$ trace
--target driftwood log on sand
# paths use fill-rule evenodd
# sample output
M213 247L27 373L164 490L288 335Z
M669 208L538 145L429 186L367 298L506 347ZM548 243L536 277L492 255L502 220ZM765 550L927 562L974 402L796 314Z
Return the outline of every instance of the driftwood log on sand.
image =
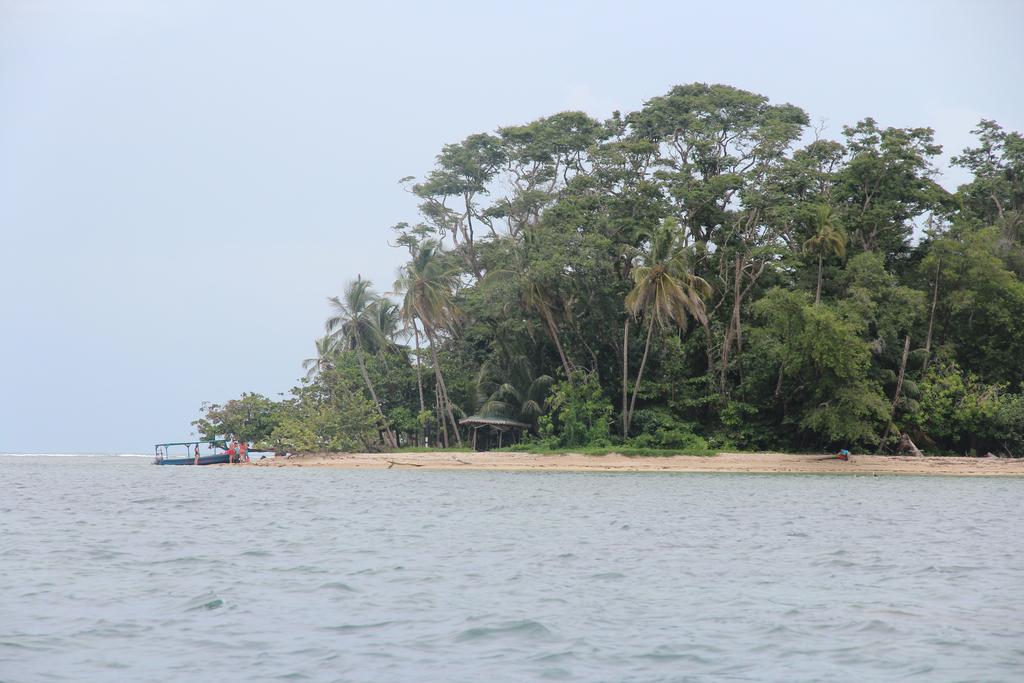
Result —
M916 457L923 457L924 455L922 451L916 446L908 434L903 433L900 438L897 448L897 453L909 453Z

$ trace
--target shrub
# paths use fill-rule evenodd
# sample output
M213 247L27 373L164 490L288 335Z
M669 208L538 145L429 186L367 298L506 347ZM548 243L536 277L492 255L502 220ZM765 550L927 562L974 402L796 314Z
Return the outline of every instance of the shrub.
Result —
M694 433L692 424L680 421L665 409L650 408L637 411L633 423L640 433L628 441L627 446L642 449L685 450L708 450L708 444L704 438Z
M546 403L548 413L539 419L541 442L551 448L560 448L582 446L610 446L610 428L613 409L611 403L603 393L599 382L595 374L577 369L570 377L555 384Z

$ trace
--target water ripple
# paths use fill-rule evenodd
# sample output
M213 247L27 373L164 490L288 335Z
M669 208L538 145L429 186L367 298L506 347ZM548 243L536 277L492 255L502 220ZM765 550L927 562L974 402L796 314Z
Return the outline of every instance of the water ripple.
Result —
M471 472L282 470L152 467L140 458L0 458L3 527L0 531L0 679L14 682L44 680L97 681L291 680L365 682L676 681L957 680L1018 681L1024 668L1024 544L1014 512L1024 497L1024 480L744 475L572 474Z

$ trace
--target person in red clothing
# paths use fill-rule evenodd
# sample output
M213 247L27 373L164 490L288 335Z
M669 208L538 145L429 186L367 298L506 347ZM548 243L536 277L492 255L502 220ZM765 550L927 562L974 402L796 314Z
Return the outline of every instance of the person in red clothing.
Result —
M229 459L229 463L234 463L238 449L238 445L236 440L232 439L229 445L227 452Z

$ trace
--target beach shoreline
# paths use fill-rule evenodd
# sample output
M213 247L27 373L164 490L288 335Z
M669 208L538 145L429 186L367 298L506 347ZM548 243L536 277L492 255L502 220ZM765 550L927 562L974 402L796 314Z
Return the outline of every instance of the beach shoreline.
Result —
M747 453L722 453L712 456L627 456L619 454L591 455L571 453L546 455L514 452L436 452L361 453L333 454L323 453L267 458L250 462L247 467L306 467L340 469L411 469L578 472L644 472L788 474L930 475L953 476L1024 476L1024 459L867 455L854 455L847 461L828 459L827 454Z

